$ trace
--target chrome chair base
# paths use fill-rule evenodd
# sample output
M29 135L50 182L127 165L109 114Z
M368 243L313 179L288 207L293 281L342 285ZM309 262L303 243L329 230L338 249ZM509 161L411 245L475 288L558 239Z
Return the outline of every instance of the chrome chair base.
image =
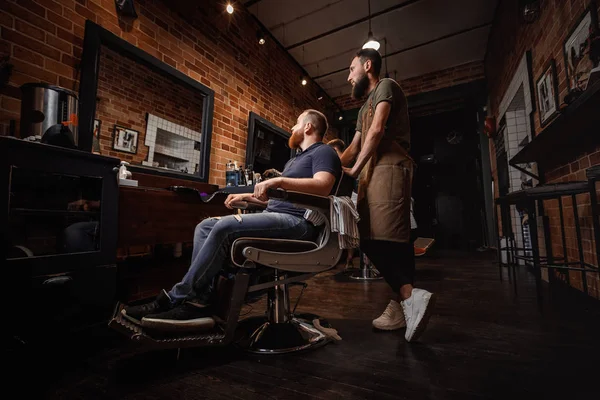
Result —
M239 328L242 333L241 338L237 341L237 345L248 352L256 354L282 354L296 352L316 348L327 344L331 339L314 327L312 321L319 317L311 314L294 315L288 322L280 323L272 323L265 317L255 317L244 320L239 323ZM325 327L331 326L321 321L321 324Z
M365 267L353 272L350 276L350 278L356 280L362 280L366 281L373 280L378 280L383 279L379 271L371 267Z

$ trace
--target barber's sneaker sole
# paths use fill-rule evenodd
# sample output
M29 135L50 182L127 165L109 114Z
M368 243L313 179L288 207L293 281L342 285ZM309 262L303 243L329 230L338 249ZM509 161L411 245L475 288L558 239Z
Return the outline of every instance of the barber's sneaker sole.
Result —
M393 325L383 326L378 326L374 323L373 322L373 327L378 330L385 331L391 331L400 329L406 327L406 323L403 321L401 322L399 322Z
M436 303L437 297L436 293L432 293L426 305L425 312L418 323L412 336L408 341L411 342L418 340L423 333L427 327L430 318Z

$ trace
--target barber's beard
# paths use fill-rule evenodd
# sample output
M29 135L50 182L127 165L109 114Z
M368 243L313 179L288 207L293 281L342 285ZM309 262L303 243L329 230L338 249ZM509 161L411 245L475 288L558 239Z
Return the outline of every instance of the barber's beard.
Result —
M357 99L361 99L365 94L369 86L369 80L367 75L365 74L355 83L352 89L352 98Z

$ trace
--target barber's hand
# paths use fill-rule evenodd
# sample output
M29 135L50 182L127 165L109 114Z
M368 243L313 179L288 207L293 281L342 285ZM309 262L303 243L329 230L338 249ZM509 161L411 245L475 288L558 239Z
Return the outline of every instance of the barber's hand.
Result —
M280 178L274 178L259 183L255 185L254 190L253 197L259 200L264 201L268 201L267 190L271 188L278 188L280 184Z
M353 178L357 178L359 174L359 171L356 171L354 168L342 167L344 174Z
M240 194L229 194L224 203L227 208L232 209L233 209L232 205L230 204L237 202L247 201L247 193L242 193Z

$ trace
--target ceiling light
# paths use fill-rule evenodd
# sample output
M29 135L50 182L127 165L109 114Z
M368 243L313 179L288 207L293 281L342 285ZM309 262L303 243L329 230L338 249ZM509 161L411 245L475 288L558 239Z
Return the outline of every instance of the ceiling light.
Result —
M234 12L234 8L233 7L229 2L226 7L226 11L230 14L231 14Z
M343 120L343 116L341 114L338 118L340 121Z
M303 78L301 82L302 85L305 86L307 85L307 79L305 78Z
M265 38L261 30L259 30L258 29L257 34L258 43L261 45L265 44Z
M378 50L380 47L380 43L376 40L375 39L371 31L369 31L367 42L364 44L362 48L365 49L369 48L371 49Z
M371 11L370 0L368 2L369 27L368 37L366 42L363 46L362 49L366 49L368 48L373 49L377 51L380 47L380 43L374 38L371 28Z

